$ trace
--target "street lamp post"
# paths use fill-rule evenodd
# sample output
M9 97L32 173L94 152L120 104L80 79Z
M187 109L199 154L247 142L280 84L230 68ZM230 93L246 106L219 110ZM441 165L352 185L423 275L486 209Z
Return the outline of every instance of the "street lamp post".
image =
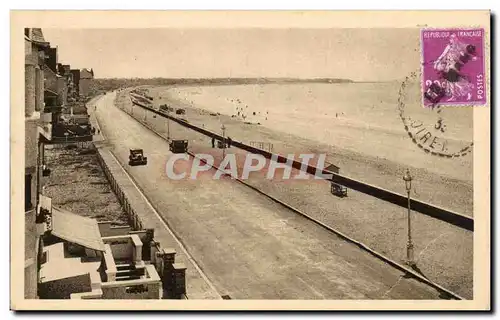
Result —
M226 128L223 123L221 127L222 131L223 141L222 140L223 144L223 160L225 157L225 150L226 146L225 141L225 132Z
M411 175L410 174L409 169L407 169L404 176L403 177L404 182L405 180L405 185L407 193L408 203L408 215L407 219L408 223L408 232L407 255L407 264L411 266L415 265L414 258L414 249L411 236L411 200L410 196L411 188L411 183L413 179Z
M167 110L167 140L170 141L170 112L171 111Z

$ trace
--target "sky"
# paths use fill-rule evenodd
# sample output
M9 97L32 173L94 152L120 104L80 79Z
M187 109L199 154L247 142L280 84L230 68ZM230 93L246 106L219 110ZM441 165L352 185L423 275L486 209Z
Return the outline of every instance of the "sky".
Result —
M149 78L153 77L178 78L247 77L345 78L357 81L389 81L403 78L412 72L418 70L420 58L418 29L228 29L42 29L46 40L58 48L59 62L70 65L74 68L93 68L96 78Z

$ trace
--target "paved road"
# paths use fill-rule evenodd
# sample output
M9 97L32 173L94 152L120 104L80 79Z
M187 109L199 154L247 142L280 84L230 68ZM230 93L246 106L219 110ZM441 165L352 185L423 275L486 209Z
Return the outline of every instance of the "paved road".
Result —
M104 135L112 146L114 153L121 163L127 163L129 148L143 148L148 158L148 166L126 167L158 212L162 215L204 272L222 294L228 294L234 299L439 299L439 292L415 279L406 278L404 274L324 229L242 185L228 179L214 180L210 179L173 181L167 178L164 171L166 161L172 156L165 141L113 105L114 94L109 94L97 103L97 117Z

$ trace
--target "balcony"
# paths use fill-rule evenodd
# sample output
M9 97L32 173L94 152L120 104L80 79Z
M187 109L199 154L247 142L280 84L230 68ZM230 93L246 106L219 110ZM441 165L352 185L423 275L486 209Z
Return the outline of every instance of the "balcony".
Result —
M55 114L59 113L59 115L62 111L63 107L61 106L53 105L49 105L51 106L45 106L44 111L46 113L52 113L50 114L57 113Z
M52 207L51 198L40 194L39 197L39 202L37 206L36 225L37 234L41 235L47 231L50 227L49 223L50 217L52 214Z
M47 60L48 57L46 56L44 51L43 50L39 50L38 53L37 58L36 56L37 61L40 66L44 65L46 60Z
M45 60L46 58L43 51L40 51L34 48L31 48L30 52L28 52L25 56L25 64L30 65L40 65L40 66L45 64Z
M41 120L38 127L40 135L42 135L46 140L50 141L52 138L52 113L48 112L45 112L41 114L40 120Z
M57 78L58 78L57 74L48 67L48 66L44 65L43 68L45 81L44 82L44 87L45 91L47 91L53 94L57 95L58 91Z
M58 102L58 96L57 92L52 91L45 88L44 97L44 104L45 102L44 112L48 113L52 112L53 113L61 113L62 111L62 106L63 105ZM46 82L47 84L47 80L46 78Z
M51 172L51 169L47 167L44 164L42 167L42 176L45 177L46 177L50 176Z

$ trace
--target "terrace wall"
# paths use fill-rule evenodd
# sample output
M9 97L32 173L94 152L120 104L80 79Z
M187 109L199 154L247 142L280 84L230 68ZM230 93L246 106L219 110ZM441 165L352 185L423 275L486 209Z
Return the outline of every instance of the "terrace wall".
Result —
M91 291L91 280L89 274L84 274L82 275L76 276L57 280L45 283L41 283L39 286L40 298L43 299L70 299L71 294Z

